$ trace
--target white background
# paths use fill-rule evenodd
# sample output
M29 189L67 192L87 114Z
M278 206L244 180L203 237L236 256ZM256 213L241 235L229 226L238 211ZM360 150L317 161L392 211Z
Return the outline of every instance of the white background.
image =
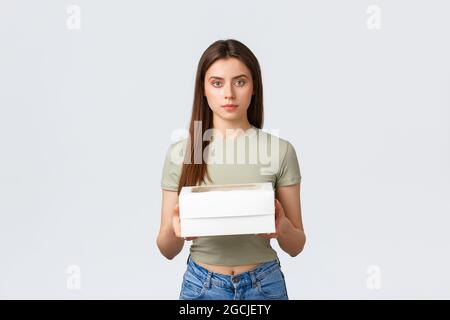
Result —
M292 258L277 247L291 299L375 299L450 298L449 216L450 210L450 89L450 5L448 1L254 1L1 1L0 6L0 298L79 299L177 299L188 253L189 242L173 261L166 260L159 252L155 242L160 220L161 198L160 181L164 156L174 130L187 127L192 106L195 72L200 55L214 40L234 38L246 44L258 56L263 74L266 130L279 129L280 136L290 141L297 151L302 175L302 214L308 244L299 256ZM71 16L66 9L73 4L80 8L80 29L72 29ZM370 29L371 16L370 4L380 8L380 29ZM78 266L80 273L70 273L71 265ZM79 289L70 285L76 277Z

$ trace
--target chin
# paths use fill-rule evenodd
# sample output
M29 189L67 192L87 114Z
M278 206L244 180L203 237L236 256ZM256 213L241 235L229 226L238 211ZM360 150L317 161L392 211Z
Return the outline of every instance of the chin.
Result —
M226 120L236 120L242 118L242 115L238 114L225 114L220 116L222 117L222 118Z

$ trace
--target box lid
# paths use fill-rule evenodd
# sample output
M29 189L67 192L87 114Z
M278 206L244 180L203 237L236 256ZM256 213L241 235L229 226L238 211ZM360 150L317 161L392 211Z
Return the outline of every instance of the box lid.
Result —
M247 216L271 214L273 215L275 211L274 198L274 191L271 183L251 183L247 184L212 185L202 186L183 187L179 195L180 215L181 219L209 218L220 217Z

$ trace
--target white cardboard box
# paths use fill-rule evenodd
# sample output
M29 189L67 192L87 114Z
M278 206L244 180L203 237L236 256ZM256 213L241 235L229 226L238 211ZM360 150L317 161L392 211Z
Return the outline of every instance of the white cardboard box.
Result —
M244 234L271 233L275 232L275 214L274 191L271 183L250 183L246 184L212 185L202 186L183 187L179 196L179 201L181 232L181 237Z

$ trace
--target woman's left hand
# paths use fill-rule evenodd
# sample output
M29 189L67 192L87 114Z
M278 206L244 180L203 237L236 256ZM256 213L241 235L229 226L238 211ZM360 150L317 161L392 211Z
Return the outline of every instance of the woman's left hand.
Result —
M285 229L288 228L291 223L287 217L286 216L283 208L280 202L276 199L275 200L275 233L260 233L255 235L266 238L276 238L281 234L283 234Z

